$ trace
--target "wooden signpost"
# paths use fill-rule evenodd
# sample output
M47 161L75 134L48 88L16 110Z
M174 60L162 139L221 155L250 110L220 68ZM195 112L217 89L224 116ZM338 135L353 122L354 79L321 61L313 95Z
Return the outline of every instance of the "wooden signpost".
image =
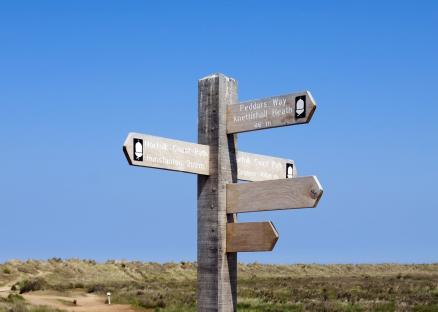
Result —
M279 236L273 224L269 222L237 223L237 213L284 209L315 207L324 192L316 176L298 177L295 163L291 160L237 151L237 133L309 122L316 108L315 102L308 91L238 103L237 97L237 84L235 80L220 74L215 74L199 80L198 89L198 144L131 132L124 142L123 151L130 165L163 169L197 174L198 184L198 262L197 311L237 311L237 252L269 251L273 249ZM239 179L249 183L237 183Z

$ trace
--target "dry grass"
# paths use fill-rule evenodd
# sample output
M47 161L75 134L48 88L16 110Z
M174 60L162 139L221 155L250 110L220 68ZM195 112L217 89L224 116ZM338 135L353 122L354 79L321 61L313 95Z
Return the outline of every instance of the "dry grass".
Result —
M410 265L389 264L369 265L265 265L255 264L239 264L238 285L239 311L432 311L438 311L438 264ZM183 262L162 264L154 263L111 261L100 263L90 260L71 260L52 259L48 261L11 261L0 265L0 285L13 284L17 291L28 291L34 289L49 289L63 292L78 288L88 292L104 293L110 290L113 294L113 303L128 303L141 308L153 308L159 311L195 311L196 295L196 264Z
M60 310L45 306L30 306L26 304L23 297L19 295L15 294L10 294L6 297L0 297L0 312L62 312Z

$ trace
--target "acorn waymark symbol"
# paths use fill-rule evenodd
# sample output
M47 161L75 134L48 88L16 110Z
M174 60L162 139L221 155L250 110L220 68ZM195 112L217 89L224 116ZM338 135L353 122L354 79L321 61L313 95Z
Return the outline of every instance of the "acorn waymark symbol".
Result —
M134 160L139 161L143 161L143 140L141 139L135 138L133 139L134 155Z
M306 115L306 96L304 95L302 96L297 96L295 99L295 118L304 118Z
M291 163L287 163L286 166L286 178L293 178L293 164Z

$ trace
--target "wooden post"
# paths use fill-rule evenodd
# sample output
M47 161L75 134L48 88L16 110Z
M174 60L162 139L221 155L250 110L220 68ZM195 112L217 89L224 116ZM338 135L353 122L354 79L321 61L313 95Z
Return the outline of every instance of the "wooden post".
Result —
M226 213L226 184L237 183L236 138L233 134L227 135L227 106L237 103L237 82L233 79L220 74L215 74L199 80L198 85L198 143L210 146L210 157L209 162L210 172L209 176L198 175L198 210L197 231L198 237L197 242L198 258L197 281L197 308L200 312L211 311L228 312L237 310L237 253L226 253L226 236L227 222L236 222L235 215Z

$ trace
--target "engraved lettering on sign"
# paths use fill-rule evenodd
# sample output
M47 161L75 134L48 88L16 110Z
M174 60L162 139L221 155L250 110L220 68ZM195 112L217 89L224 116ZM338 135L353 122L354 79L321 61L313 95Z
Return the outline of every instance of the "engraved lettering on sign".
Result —
M238 123L241 122L262 119L266 119L270 117L277 117L288 113L292 113L293 111L292 107L287 107L287 97L282 98L276 97L268 101L258 102L252 102L240 104L240 112L244 112L244 115L234 116L233 118L234 122ZM262 123L257 121L253 124L257 128L262 126Z
M123 149L126 156L130 164L136 166L148 167L187 172L204 175L209 175L209 158L210 148L206 145L175 140L143 134L134 133L130 133L125 141ZM237 179L245 181L258 181L284 179L286 164L293 164L292 168L289 172L289 176L295 177L297 174L293 160L237 151Z
M250 101L229 105L227 109L227 133L235 133L256 130L266 128L278 127L296 124L308 123L316 107L315 103L309 92L305 91L291 94Z
M131 164L139 166L159 168L208 175L209 173L209 146L158 137L148 135L130 134L125 142L124 149L126 155ZM132 143L132 147L128 146ZM133 139L129 140L130 136Z
M242 152L238 151L237 156L238 179L248 181L259 181L281 179L285 179L285 172L286 164L292 164L294 163L290 160L273 157L255 154ZM296 174L296 171L292 168L291 174L293 178Z
M197 148L185 147L178 146L178 145L152 141L146 140L144 146L145 144L145 152L146 160L155 163L160 164L164 164L170 166L174 166L184 171L185 167L193 169L206 169L207 167L205 163L204 164L190 159L181 159L173 158L169 155L182 156L190 156L194 157L198 156L203 157L207 159L208 155L207 151L202 151ZM152 150L156 150L164 153L169 151L169 154L163 154L159 156L154 156Z

